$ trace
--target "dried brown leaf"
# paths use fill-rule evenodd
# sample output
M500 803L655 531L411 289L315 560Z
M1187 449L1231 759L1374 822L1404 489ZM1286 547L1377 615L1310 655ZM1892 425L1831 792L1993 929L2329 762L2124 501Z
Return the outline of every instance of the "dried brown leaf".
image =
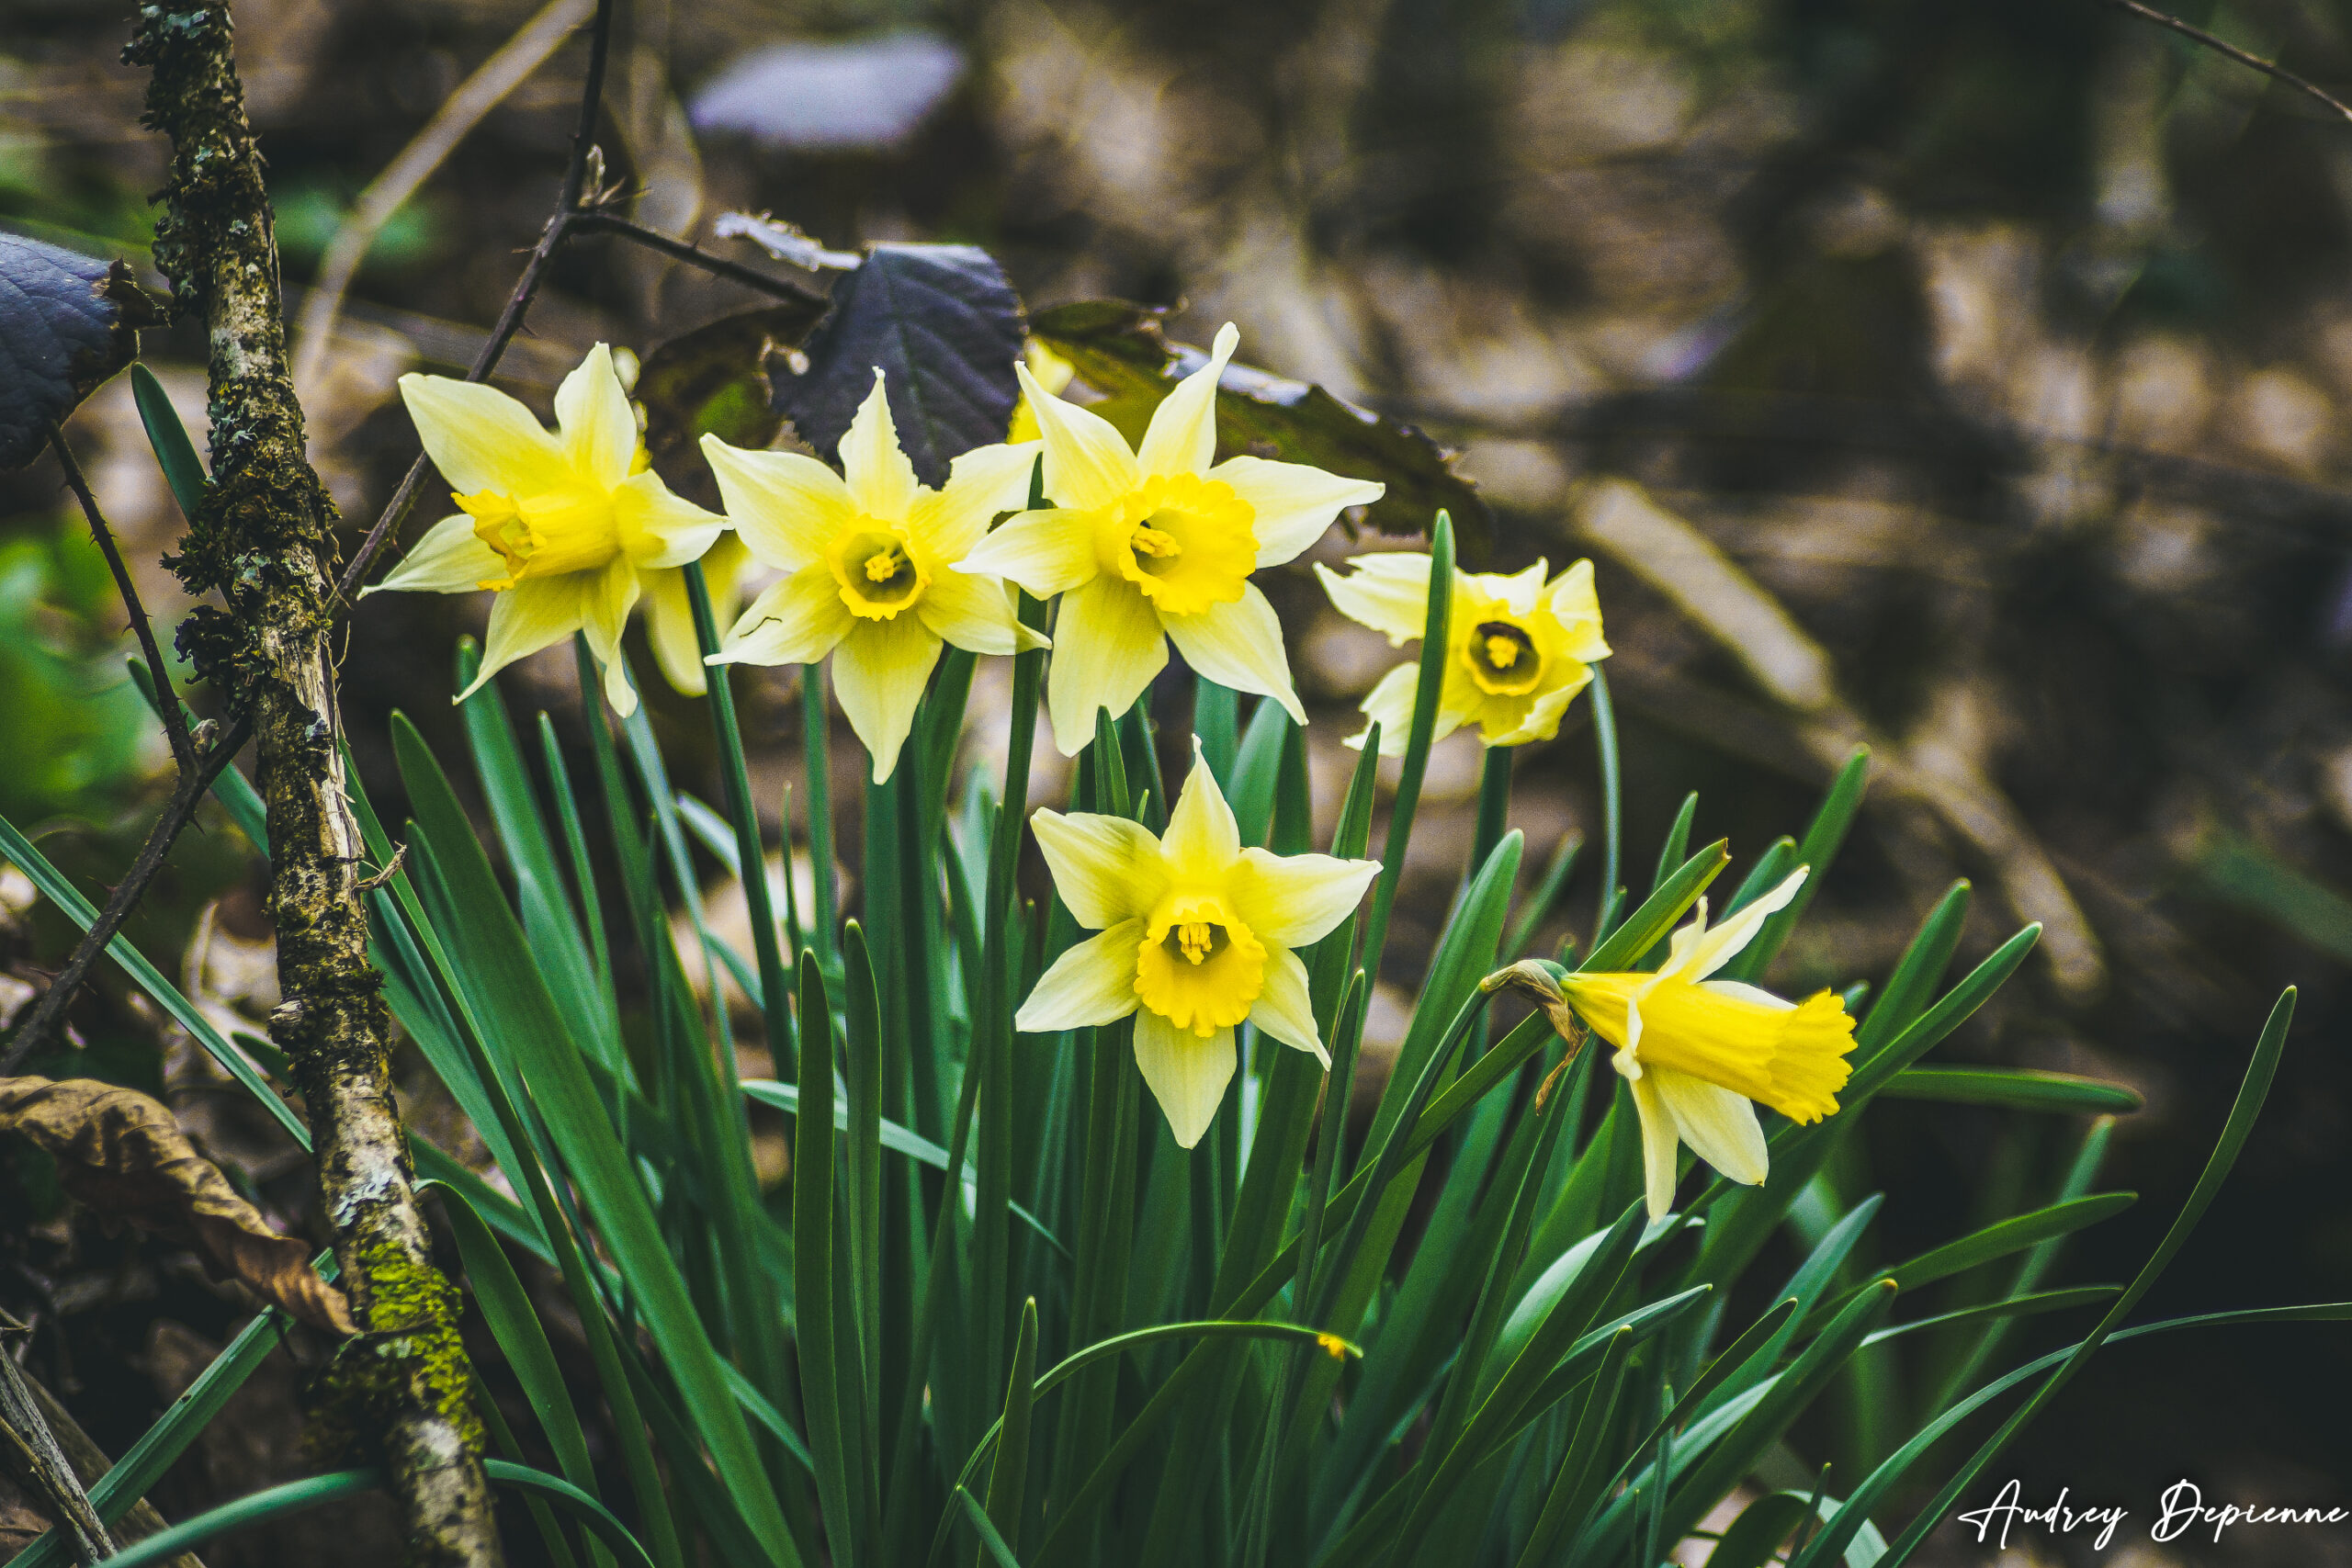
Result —
M55 1080L31 1076L0 1079L0 1133L20 1134L57 1160L65 1191L93 1209L160 1235L192 1237L215 1262L272 1303L305 1323L347 1336L356 1332L345 1294L311 1269L306 1244L273 1231L258 1212L233 1190L215 1165L198 1154L168 1109L142 1093L91 1080Z

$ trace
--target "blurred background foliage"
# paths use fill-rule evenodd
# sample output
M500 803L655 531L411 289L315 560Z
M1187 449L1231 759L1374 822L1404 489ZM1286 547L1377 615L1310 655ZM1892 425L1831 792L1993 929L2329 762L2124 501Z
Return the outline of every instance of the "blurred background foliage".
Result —
M1596 556L1626 736L1633 875L1695 786L1698 834L1760 852L1769 826L1800 818L1848 743L1871 740L1881 763L1863 829L1776 978L1784 989L1881 976L1920 914L1954 875L1978 884L1974 955L2023 918L2048 923L2043 953L1947 1055L2098 1073L2132 1081L2149 1103L2120 1126L2109 1177L2145 1201L2079 1244L2075 1278L2125 1278L2187 1190L2276 988L2305 987L2282 1088L2227 1193L2149 1313L2352 1295L2352 522L2344 412L2352 400L2352 128L2262 78L2089 0L976 0L945 5L632 0L599 136L622 206L642 223L760 262L710 226L726 210L772 211L831 246L910 237L992 248L1034 307L1111 296L1170 307L1177 339L1239 322L1246 358L1419 423L1461 451L1497 513L1491 566ZM404 370L459 371L497 310L555 190L584 48L575 37L490 111L369 247L306 397L317 459L357 532L414 450L392 386ZM0 807L90 885L128 860L164 763L121 671L121 616L46 464L0 480ZM2182 1472L2235 1501L2314 1500L2352 1471L2339 1405L2352 1351L2332 1330L2290 1328L2104 1357L2018 1451L2026 1487L2143 1506ZM272 170L294 310L350 204L532 9L502 0L243 0L240 58ZM0 0L0 223L143 265L162 150L137 124L142 80L119 64L121 7ZM42 1214L0 1239L0 1261L76 1359L65 1378L101 1441L137 1432L232 1314L218 1285ZM1973 1190L2049 1182L2080 1132L1913 1104L1888 1108L1825 1196L1890 1190L1884 1257L1953 1234ZM537 405L590 342L650 348L756 298L605 239L568 249L501 379ZM217 822L187 840L130 934L247 1031L273 1002L251 851ZM484 604L403 594L356 616L344 668L345 721L379 806L398 812L382 721L398 705L448 739L448 650ZM101 984L75 1013L83 1071L150 1075L286 1216L303 1219L308 1182L159 1021ZM76 416L72 434L161 618L186 608L159 562L181 526L119 381ZM1323 770L1388 650L1323 607L1302 565L1267 586L1285 615ZM2322 0L2178 0L2180 15L2324 84L2352 82L2352 12ZM1399 921L1434 930L1471 825L1476 746L1441 747ZM1537 854L1594 821L1592 740L1581 719L1521 762L1520 807ZM0 885L0 1012L65 942L20 887ZM755 673L744 701L771 810L797 756L797 711L781 671ZM678 777L716 799L701 721L671 693L648 689ZM247 1455L191 1458L182 1496L296 1461L263 1413ZM200 344L151 332L147 357L200 432ZM518 666L509 698L563 712L572 700L566 660ZM2244 1542L2228 1561L2321 1562L2302 1537ZM1858 1414L1841 1452L1877 1443ZM1066 788L1046 757L1033 795Z

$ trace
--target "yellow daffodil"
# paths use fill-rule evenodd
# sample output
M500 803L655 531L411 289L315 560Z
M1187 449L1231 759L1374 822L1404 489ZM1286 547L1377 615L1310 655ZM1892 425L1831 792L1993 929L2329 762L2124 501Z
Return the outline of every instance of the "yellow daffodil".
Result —
M1181 1146L1193 1147L1212 1120L1236 1066L1235 1027L1247 1020L1266 1034L1329 1063L1313 1014L1306 969L1293 949L1317 942L1346 918L1379 869L1377 863L1309 854L1285 857L1239 844L1238 824L1195 745L1197 757L1162 838L1123 818L1038 810L1031 820L1057 890L1080 924L1099 932L1069 950L1042 976L1016 1017L1021 1031L1039 1032L1105 1024L1134 1013L1136 1062Z
M1229 323L1218 333L1209 363L1182 380L1156 409L1138 450L1099 415L1053 396L1024 366L1017 367L1025 401L1043 435L1045 492L1057 509L1025 512L997 529L967 558L961 570L1001 575L1040 598L1061 594L1046 704L1057 750L1073 756L1091 739L1097 710L1124 715L1165 664L1170 639L1197 673L1232 688L1271 696L1303 724L1274 612L1250 577L1256 570L1289 561L1316 541L1342 508L1378 500L1384 486L1334 476L1308 466L1239 456L1215 466L1216 382L1238 339Z
M1590 663L1608 655L1589 560L1580 560L1547 582L1547 565L1541 559L1518 574L1456 574L1448 617L1448 648L1432 739L1475 722L1485 746L1513 746L1553 738L1569 702L1590 682ZM1394 648L1419 638L1425 628L1430 558L1426 553L1385 552L1351 558L1352 574L1341 576L1317 563L1316 570L1333 603L1345 615L1386 636ZM1405 750L1418 689L1419 665L1408 662L1387 672L1361 704L1361 712L1382 727L1382 753L1397 756ZM1347 742L1360 749L1364 734Z
M875 385L840 443L842 474L808 457L782 452L740 450L707 434L702 443L731 519L754 559L788 573L749 605L711 662L812 663L834 652L834 682L845 714L873 759L873 779L881 784L891 773L944 642L978 653L1005 654L1048 645L1042 636L1020 625L1001 581L956 570L997 516L1024 503L1035 446L987 446L956 457L944 490L923 487L900 446L878 369Z
M1576 1013L1615 1049L1612 1065L1630 1085L1642 1132L1648 1211L1655 1219L1668 1213L1677 1183L1678 1145L1686 1144L1705 1162L1734 1182L1760 1185L1768 1174L1767 1145L1754 1108L1758 1102L1800 1123L1837 1112L1837 1094L1849 1077L1854 1022L1835 993L1826 990L1795 1004L1749 984L1707 978L1748 945L1768 919L1792 900L1808 873L1802 868L1718 926L1708 929L1703 898L1691 922L1672 935L1668 960L1656 973L1573 973L1557 981L1557 989Z
M559 429L550 434L520 401L486 386L414 373L401 378L400 389L425 451L450 485L459 513L437 523L386 579L368 591L459 592L495 591L480 674L458 701L515 660L583 632L603 670L606 699L624 716L638 705L617 648L630 609L644 596L656 655L674 681L695 660L678 659L675 650L694 648L695 633L679 568L704 557L723 534L725 520L677 497L647 467L635 417L606 346L599 343L560 385L554 400ZM731 568L713 582L714 593L733 592ZM685 690L702 689L698 671L679 682Z

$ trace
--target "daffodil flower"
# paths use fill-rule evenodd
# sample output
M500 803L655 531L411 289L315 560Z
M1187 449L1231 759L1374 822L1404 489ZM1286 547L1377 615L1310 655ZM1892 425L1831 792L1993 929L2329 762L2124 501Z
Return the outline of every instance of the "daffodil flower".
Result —
M1589 560L1580 560L1547 582L1547 564L1541 559L1518 574L1456 574L1448 618L1447 653L1432 739L1475 723L1486 746L1514 746L1553 738L1570 701L1590 682L1590 664L1608 655ZM1425 628L1430 557L1424 553L1384 552L1351 558L1351 574L1343 577L1317 563L1317 572L1334 604L1348 617L1385 635L1394 648L1420 637ZM1419 666L1410 661L1388 671L1363 700L1359 710L1382 728L1382 754L1400 755L1406 747L1418 690ZM1364 732L1347 741L1360 750L1369 731Z
M713 549L726 521L676 496L647 468L637 423L606 345L598 344L560 386L554 401L559 429L550 434L521 402L487 386L413 373L400 378L401 392L426 453L450 485L459 513L435 524L386 579L366 591L496 592L480 671L459 702L512 661L583 632L603 670L605 698L625 716L638 705L617 648L628 613L644 596L653 644L664 671L688 691L700 691L701 680L673 650L693 646L695 635L680 569Z
M1294 949L1317 942L1346 918L1379 869L1377 863L1310 854L1284 857L1239 844L1238 824L1196 746L1195 762L1161 839L1133 821L1108 816L1036 811L1032 824L1060 896L1080 924L1099 932L1070 948L1040 978L1015 1018L1019 1030L1040 1032L1106 1024L1134 1013L1136 1062L1181 1146L1193 1147L1215 1115L1236 1066L1235 1028L1247 1020L1266 1034L1330 1065L1311 1007L1306 971Z
M1041 598L1061 594L1046 705L1057 750L1072 757L1092 739L1097 710L1124 715L1165 664L1170 639L1197 673L1227 686L1272 697L1303 725L1274 611L1249 577L1257 570L1290 561L1317 539L1342 508L1378 500L1385 487L1331 475L1310 466L1239 456L1215 466L1216 382L1238 339L1230 324L1219 332L1209 363L1180 382L1155 411L1138 450L1102 418L1047 392L1025 365L1017 367L1025 401L1043 435L1045 491L1057 509L1026 512L1000 526L967 558L960 570L1001 575Z
M1630 1085L1642 1132L1647 1204L1653 1219L1668 1213L1677 1183L1679 1145L1684 1145L1733 1182L1760 1185L1768 1175L1767 1144L1754 1108L1758 1102L1798 1122L1812 1122L1838 1111L1836 1096L1848 1081L1855 1023L1836 994L1826 989L1797 1004L1748 984L1707 978L1744 949L1771 915L1790 904L1808 874L1803 867L1717 927L1708 929L1703 898L1691 922L1672 935L1668 960L1656 973L1572 973L1556 981L1558 991L1575 1012L1615 1049L1612 1065Z
M755 560L788 574L752 602L709 663L809 664L834 653L833 678L843 710L870 755L876 784L891 774L944 642L978 653L1002 654L1047 646L1046 638L1021 625L1001 581L956 570L998 515L1023 505L1036 457L1035 445L982 446L954 459L944 489L922 487L900 446L878 369L875 386L840 442L842 474L805 455L737 449L707 434L701 443L734 525Z

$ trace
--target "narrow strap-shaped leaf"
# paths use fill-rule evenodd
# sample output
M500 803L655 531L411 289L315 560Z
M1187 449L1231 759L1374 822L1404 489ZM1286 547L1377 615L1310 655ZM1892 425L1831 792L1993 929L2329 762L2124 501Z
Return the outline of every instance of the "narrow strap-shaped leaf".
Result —
M1588 953L1578 967L1595 973L1623 971L1660 941L1729 863L1727 841L1718 840L1692 854L1662 886Z
M209 478L189 435L161 383L143 363L134 363L129 371L132 393L148 440L184 519L192 525L198 515Z
M1572 1537L1589 1513L1606 1472L1603 1461L1613 1428L1616 1406L1627 1358L1634 1343L1631 1328L1620 1328L1611 1336L1604 1357L1535 1526L1517 1561L1518 1568L1540 1568L1555 1560L1560 1543Z
M986 1510L966 1487L956 1487L956 1500L981 1540L985 1560L996 1562L1000 1568L1022 1568L1012 1548L1005 1540Z
M2008 1109L2087 1114L2128 1114L2144 1108L2144 1100L2135 1089L2114 1081L2066 1074L2018 1068L1909 1067L1894 1075L1879 1091L1886 1098L1941 1103L1987 1105Z
M1442 687L1454 585L1455 541L1451 516L1440 510L1431 527L1430 562L1414 705L1381 859L1382 863L1363 934L1364 968L1376 975L1385 946L1390 915L1403 874L1411 830L1425 774Z
M1763 975L1816 895L1857 815L1867 784L1870 753L1866 747L1858 747L1844 763L1802 840L1795 847L1790 864L1809 867L1809 877L1788 905L1769 918L1746 948L1726 965L1723 976L1749 982Z
M2051 1401L2118 1327L2181 1248L2226 1179L2262 1109L2284 1048L2298 994L2293 987L2281 993L2257 1042L2237 1097L2217 1143L2192 1192L2154 1252L2088 1337L1957 1472L1890 1549L1885 1568L1900 1568L1957 1497L2006 1447L2010 1439Z
M427 1184L427 1190L439 1190L444 1211L483 1318L517 1380L566 1478L593 1495L596 1491L594 1467L577 1412L538 1316L512 1266L483 1221L460 1192L441 1184Z
M803 953L799 970L802 1031L800 1113L796 1116L792 1187L800 1382L808 1441L829 1540L838 1543L836 1553L854 1560L857 1554L856 1512L852 1505L854 1488L841 1376L842 1325L836 1322L834 1292L835 1201L834 1053L831 1011L822 976L812 954Z
M1024 1511L1038 1327L1036 1303L1033 1297L1024 1303L1001 1416L998 1424L999 1438L988 1493L987 1515L1001 1537L1007 1557L1018 1547Z

